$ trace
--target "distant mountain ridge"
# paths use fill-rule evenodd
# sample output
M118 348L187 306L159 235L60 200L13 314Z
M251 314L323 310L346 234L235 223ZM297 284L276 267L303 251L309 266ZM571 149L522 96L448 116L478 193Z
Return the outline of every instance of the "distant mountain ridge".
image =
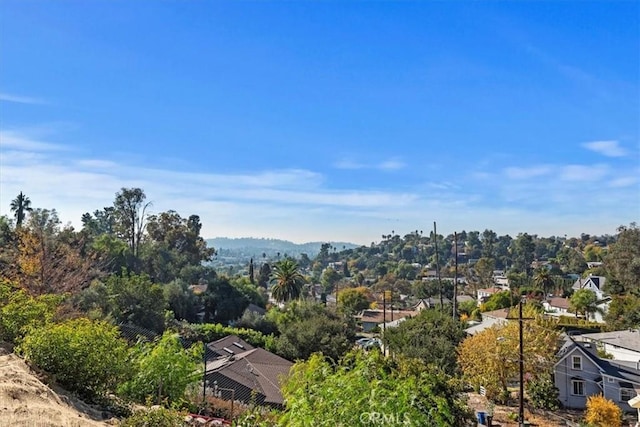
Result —
M347 242L309 242L301 244L294 243L290 241L278 239L260 238L235 238L217 237L210 239L206 239L207 245L216 249L219 255L224 256L243 256L262 257L262 253L269 257L277 256L278 252L282 256L286 255L296 257L305 252L311 258L315 257L319 252L322 244L329 243L338 251L355 248L361 246L356 244Z

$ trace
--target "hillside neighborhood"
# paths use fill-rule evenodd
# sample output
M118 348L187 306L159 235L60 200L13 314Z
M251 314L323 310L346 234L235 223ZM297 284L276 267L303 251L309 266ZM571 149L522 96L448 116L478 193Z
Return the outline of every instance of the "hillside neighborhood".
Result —
M326 242L313 259L304 253L297 258L279 254L253 259L232 274L223 266L210 266L217 249L207 246L200 234L198 216L182 217L174 211L144 217L145 192L140 189L121 189L112 207L84 215L82 230L61 226L54 210L34 208L22 192L15 200L15 218L1 217L0 335L13 360L24 360L50 387L63 387L80 402L86 424L106 422L130 427L166 419L169 425L217 424L302 426L319 424L368 425L384 415L387 424L456 426L480 424L504 426L527 422L537 425L632 425L638 422L640 382L640 230L636 224L620 227L615 235L564 238L527 235L499 236L490 230L443 235L416 230L401 236L393 231L372 245L341 249ZM25 406L11 400L13 384L0 390L7 409L0 417L2 423L18 421Z

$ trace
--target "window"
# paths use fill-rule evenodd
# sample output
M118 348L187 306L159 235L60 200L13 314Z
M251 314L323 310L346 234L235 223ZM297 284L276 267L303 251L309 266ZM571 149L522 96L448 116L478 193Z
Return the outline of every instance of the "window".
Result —
M609 383L613 383L615 382L614 378L610 377L607 378L607 379Z
M626 402L635 397L637 394L635 390L631 388L620 388L620 401L622 402Z
M581 396L585 396L584 387L585 382L581 380L573 380L572 383L572 394L574 395Z
M572 356L572 369L577 370L582 370L582 360L581 356Z

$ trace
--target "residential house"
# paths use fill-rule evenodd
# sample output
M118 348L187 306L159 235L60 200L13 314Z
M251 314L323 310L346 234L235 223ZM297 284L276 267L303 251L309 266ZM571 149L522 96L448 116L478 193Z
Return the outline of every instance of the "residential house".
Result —
M545 311L548 315L555 316L564 316L573 314L569 311L570 307L570 301L568 298L556 297L552 297L542 302Z
M495 287L491 287L493 288L479 289L477 291L477 303L479 307L482 303L484 303L491 296L496 293L503 291L503 289Z
M403 310L389 309L385 310L377 309L366 309L355 316L356 321L364 332L370 332L378 327L381 328L384 323L389 322L403 318L410 318L416 316L419 312L412 310Z
M554 366L554 381L559 393L559 400L566 408L585 409L588 396L601 394L614 402L625 412L633 411L628 402L640 393L640 364L598 358L594 344L587 342L578 342L567 336L564 344L558 354L558 359Z
M441 306L441 302L439 297L431 297L427 298L420 299L418 303L413 306L413 311L420 311L424 309L428 309L437 307ZM451 300L443 296L442 304L445 305L451 304Z
M635 329L626 330L598 333L592 333L580 335L580 339L595 344L596 348L606 353L611 355L614 360L636 362L640 362L640 330Z
M287 375L293 363L261 348L255 348L238 337L233 335L211 343L207 344L205 376L207 383L207 393L216 395L224 399L239 401L247 404L251 403L279 408L283 407L283 398L280 387L281 379Z
M598 300L603 300L605 297L603 289L607 278L600 276L593 276L591 275L586 278L582 279L582 278L577 279L575 283L573 284L572 289L574 291L581 289L588 289L593 291L596 295Z
M510 311L509 307L497 310L481 313L482 321L480 322L473 322L475 323L464 331L470 335L474 335L487 329L497 325L504 325L509 317Z

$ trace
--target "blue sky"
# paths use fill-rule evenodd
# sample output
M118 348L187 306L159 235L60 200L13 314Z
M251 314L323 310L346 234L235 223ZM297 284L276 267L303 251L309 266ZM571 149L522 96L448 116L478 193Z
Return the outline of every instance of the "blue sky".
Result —
M9 202L22 190L36 207L57 208L62 220L78 226L81 214L110 205L120 187L143 187L156 212L173 209L183 215L200 214L205 237L274 237L295 241L344 240L367 244L386 234L430 229L436 220L440 232L493 229L500 234L526 232L544 235L614 234L616 226L640 219L640 3L633 1L432 2L248 1L4 1L0 5L0 214L10 215Z

